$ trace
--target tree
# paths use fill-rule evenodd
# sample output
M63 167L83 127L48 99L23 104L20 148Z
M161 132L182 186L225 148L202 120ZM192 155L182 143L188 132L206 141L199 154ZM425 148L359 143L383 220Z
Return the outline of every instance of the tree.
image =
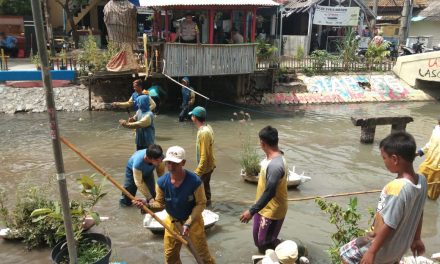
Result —
M31 6L29 2L29 0L0 0L0 15L10 15L27 16L31 16L32 14Z
M89 0L55 0L64 10L66 14L66 16L72 30L72 36L75 44L75 48L79 48L79 37L77 31L77 27L74 21L74 16L76 11L81 8L81 6L85 5L85 4L89 3Z

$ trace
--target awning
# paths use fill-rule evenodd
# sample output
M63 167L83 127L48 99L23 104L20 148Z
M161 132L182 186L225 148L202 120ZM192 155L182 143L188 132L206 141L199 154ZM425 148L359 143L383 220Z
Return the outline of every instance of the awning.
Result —
M140 6L153 7L181 6L278 6L279 4L271 0L239 0L241 1L233 0L139 0Z
M290 16L291 14L300 13L304 13L309 11L309 9L326 1L324 0L290 0L284 5L286 12L286 17ZM353 0L357 5L359 7L365 12L368 16L373 17L375 16L371 9L365 5L364 1L362 0ZM352 5L353 8L356 5Z

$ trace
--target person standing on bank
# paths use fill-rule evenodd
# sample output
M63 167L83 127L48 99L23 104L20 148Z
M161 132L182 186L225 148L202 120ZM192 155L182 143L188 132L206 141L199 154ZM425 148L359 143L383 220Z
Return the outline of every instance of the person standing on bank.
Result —
M154 171L155 169L158 178L164 174L164 164L162 163L163 153L161 146L153 144L146 150L137 150L129 159L126 166L126 171L125 175L124 188L134 196L135 196L138 189L145 197L147 201L149 201L156 196L155 188ZM120 201L120 206L132 206L132 201L128 197L122 194Z
M186 118L187 119L189 111L191 110L194 104L195 100L195 93L192 91L182 86L181 90L182 96L182 100L181 111L179 115L179 122L184 122ZM181 83L185 86L190 88L193 89L193 88L189 86L189 78L187 77L183 77L181 81Z
M247 210L242 213L240 217L240 222L247 223L253 218L253 234L254 242L260 253L264 253L268 249L273 249L281 242L278 236L287 212L288 205L287 200L287 177L288 169L283 155L278 146L278 131L270 125L262 129L259 133L260 145L267 157L262 161L256 195L256 203Z
M428 143L422 148L417 151L417 155L421 157L426 154L426 157L419 167L419 173L423 174L427 178L427 182L430 183L436 182L438 183L428 185L428 198L432 200L437 200L440 195L440 177L440 115L437 119L437 125L433 128L432 134Z
M133 81L133 87L134 91L130 98L127 102L114 102L111 104L113 107L128 108L133 107L134 111L138 111L138 106L136 100L137 97L143 94L148 94L148 91L142 89L142 80L140 79L136 79L138 80ZM155 109L156 105L153 99L149 98L149 107L152 112Z
M141 209L143 204L152 209L162 210L164 207L169 215L165 220L166 225L172 229L175 233L180 233L184 236L188 236L192 242L197 252L205 264L210 264L215 262L211 255L207 244L202 213L205 208L206 200L204 193L203 185L199 177L194 173L184 169L185 161L185 150L179 146L173 146L168 149L164 161L169 172L165 174L157 180L156 189L156 197L148 203L145 199L137 199L132 202ZM164 249L165 263L176 264L182 263L180 259L180 251L182 244L165 228L164 239Z
M181 43L195 43L200 44L199 30L197 25L193 20L192 14L191 13L187 13L184 20L180 23L180 27L178 29L176 37Z
M134 116L129 118L128 120L119 120L120 125L126 128L136 129L136 136L135 140L136 144L136 149L139 150L148 148L150 145L154 144L155 140L154 114L150 110L149 106L150 98L148 95L141 95L136 98L137 104L139 108Z
M197 135L196 146L196 156L198 165L194 172L200 177L203 183L204 187L205 194L207 201L206 206L211 206L211 193L210 182L211 176L215 167L215 159L213 150L214 140L214 133L212 127L206 123L206 111L204 107L197 106L189 113L193 122L198 129Z

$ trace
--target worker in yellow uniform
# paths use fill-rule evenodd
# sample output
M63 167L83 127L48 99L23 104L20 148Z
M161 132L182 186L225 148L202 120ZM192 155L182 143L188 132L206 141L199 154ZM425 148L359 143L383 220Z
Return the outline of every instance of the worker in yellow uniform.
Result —
M417 151L418 156L426 155L425 159L422 163L419 168L419 173L423 174L427 179L428 184L433 182L433 184L428 185L428 198L432 200L437 200L440 194L440 184L437 182L440 182L440 115L437 119L438 124L434 128L432 134L428 143L422 148Z
M204 185L205 194L207 201L206 206L211 206L211 193L210 182L211 176L215 167L215 160L213 148L214 142L214 133L212 127L206 123L206 111L204 107L197 106L189 113L193 122L198 129L196 143L196 158L198 163L197 167L194 171L201 179Z
M210 264L215 262L211 255L207 244L202 213L205 208L206 200L202 182L198 176L192 172L184 169L185 161L185 150L179 146L173 146L168 149L164 161L169 172L165 174L157 180L156 189L156 197L148 203L145 199L139 199L132 201L136 206L141 208L143 204L150 208L161 210L165 208L168 214L165 220L166 225L172 229L175 233L180 233L184 236L188 236L193 244L195 250L205 264ZM180 251L182 243L178 240L165 228L164 241L164 247L165 263L174 264L181 264L180 255Z
M277 245L282 242L278 237L280 231L288 209L287 198L287 185L288 169L282 152L278 146L278 131L270 125L259 131L260 146L267 157L261 162L261 166L256 194L256 202L247 210L242 213L240 217L240 222L247 223L253 218L253 234L254 242L260 253L264 253L268 249L275 249Z

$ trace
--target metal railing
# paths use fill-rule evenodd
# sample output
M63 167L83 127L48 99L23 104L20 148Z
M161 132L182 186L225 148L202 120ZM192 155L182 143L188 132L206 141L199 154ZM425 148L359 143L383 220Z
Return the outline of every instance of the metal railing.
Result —
M308 57L301 59L297 59L290 57L282 57L279 61L275 62L265 61L261 61L257 63L257 70L264 70L276 68L285 68L294 70L298 72L304 72L308 71L319 72L349 72L372 71L391 71L395 63L394 61L385 60L385 61L378 63L370 63L367 61L351 61L345 62L341 59L328 59L314 58Z

